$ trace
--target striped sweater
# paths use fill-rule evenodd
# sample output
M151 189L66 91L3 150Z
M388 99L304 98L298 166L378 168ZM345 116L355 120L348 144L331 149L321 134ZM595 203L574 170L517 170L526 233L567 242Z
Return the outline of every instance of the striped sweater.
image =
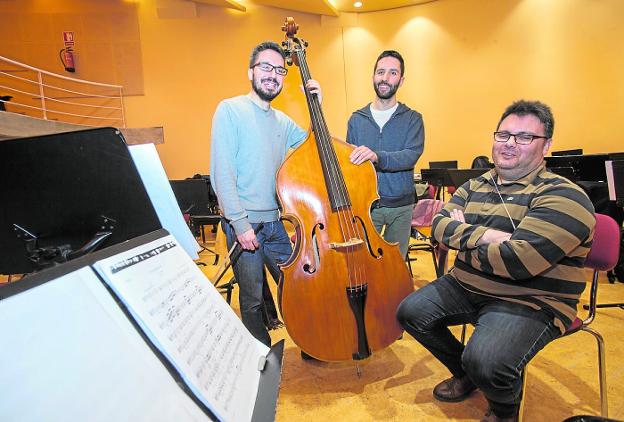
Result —
M470 180L460 187L433 221L432 230L435 239L449 248L459 251L451 273L465 289L473 292L523 304L536 309L543 309L552 313L556 324L563 333L576 316L578 300L586 285L583 265L592 243L595 221L593 205L582 189L568 180L548 171L543 163L539 168L519 180L498 185L500 197L492 182L497 178L495 170ZM502 243L477 246L477 242L488 228L512 233L511 240ZM463 211L466 223L461 223L450 218L450 211L457 208ZM511 225L510 216L517 229Z

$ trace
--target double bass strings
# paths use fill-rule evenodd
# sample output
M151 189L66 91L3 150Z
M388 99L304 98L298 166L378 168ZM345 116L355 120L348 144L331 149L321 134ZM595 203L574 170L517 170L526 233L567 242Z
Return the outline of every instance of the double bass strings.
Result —
M336 210L342 235L344 241L349 241L353 239L364 239L360 230L355 223L355 218L353 214L347 188L339 166L336 154L331 144L332 140L323 115L322 109L318 101L313 101L312 95L304 89L308 104L317 141L317 145L322 149L321 153L324 155L326 163L331 167L327 169L327 176L335 191L339 195L342 206L338 205ZM354 253L354 249L363 245L356 244L347 247L346 257L349 276L349 288L363 288L363 267L359 261L359 254ZM304 52L299 48L296 52L304 85L311 77L305 58Z

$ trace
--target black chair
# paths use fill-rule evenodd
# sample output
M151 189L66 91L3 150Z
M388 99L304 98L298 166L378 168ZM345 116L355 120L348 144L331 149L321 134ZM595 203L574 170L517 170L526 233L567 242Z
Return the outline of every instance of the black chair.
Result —
M485 156L481 155L483 156L478 156L474 158L471 164L471 169L486 169L493 168L494 164L490 162L489 157Z
M446 259L440 260L440 245L432 239L432 237L425 234L420 230L427 226L430 230L434 216L442 209L444 204L442 200L428 199L424 199L418 201L413 210L412 215L411 237L416 241L409 244L405 259L408 265L410 272L413 278L412 261L418 259L410 254L413 252L422 251L431 253L432 258L437 277L443 276L446 263Z
M191 230L196 237L201 236L201 244L202 248L215 256L214 264L218 263L219 255L207 245L204 229L205 224L215 226L220 223L220 215L215 213L215 209L210 200L208 183L202 179L186 179L184 180L170 180L171 186L179 206L188 223Z

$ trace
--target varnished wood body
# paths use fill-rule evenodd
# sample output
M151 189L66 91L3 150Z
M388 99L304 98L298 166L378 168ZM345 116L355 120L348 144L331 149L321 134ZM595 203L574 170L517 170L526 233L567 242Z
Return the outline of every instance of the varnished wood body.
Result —
M315 140L312 134L283 164L277 175L277 190L286 218L297 227L297 239L293 256L282 268L284 274L280 286L280 305L286 328L293 340L302 350L320 360L331 361L351 360L353 353L357 351L357 332L355 319L347 298L346 289L350 284L346 252L330 248L328 244L344 242L337 213L331 209ZM351 214L362 219L365 231L376 257L371 254L364 238L364 243L355 248L351 262L357 262L360 279L369 286L365 307L365 322L369 346L373 352L392 344L401 334L402 330L395 316L397 307L403 298L413 291L413 283L398 246L384 241L374 228L370 216L370 205L378 197L375 171L370 161L358 166L350 164L348 156L354 147L334 138L333 143L351 200ZM317 268L315 262L312 235L313 228L320 222L325 228L316 232L320 261ZM306 264L316 268L312 274L303 270Z

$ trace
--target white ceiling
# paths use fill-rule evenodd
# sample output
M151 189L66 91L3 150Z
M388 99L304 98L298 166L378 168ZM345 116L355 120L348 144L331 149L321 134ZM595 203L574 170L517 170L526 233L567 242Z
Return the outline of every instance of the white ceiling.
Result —
M343 12L354 12L361 13L392 9L402 7L418 4L428 3L436 0L361 0L363 4L359 9L353 6L354 0L191 0L198 3L210 4L242 11L246 11L245 4L251 3L265 6L276 7L291 10L322 15L337 16Z

